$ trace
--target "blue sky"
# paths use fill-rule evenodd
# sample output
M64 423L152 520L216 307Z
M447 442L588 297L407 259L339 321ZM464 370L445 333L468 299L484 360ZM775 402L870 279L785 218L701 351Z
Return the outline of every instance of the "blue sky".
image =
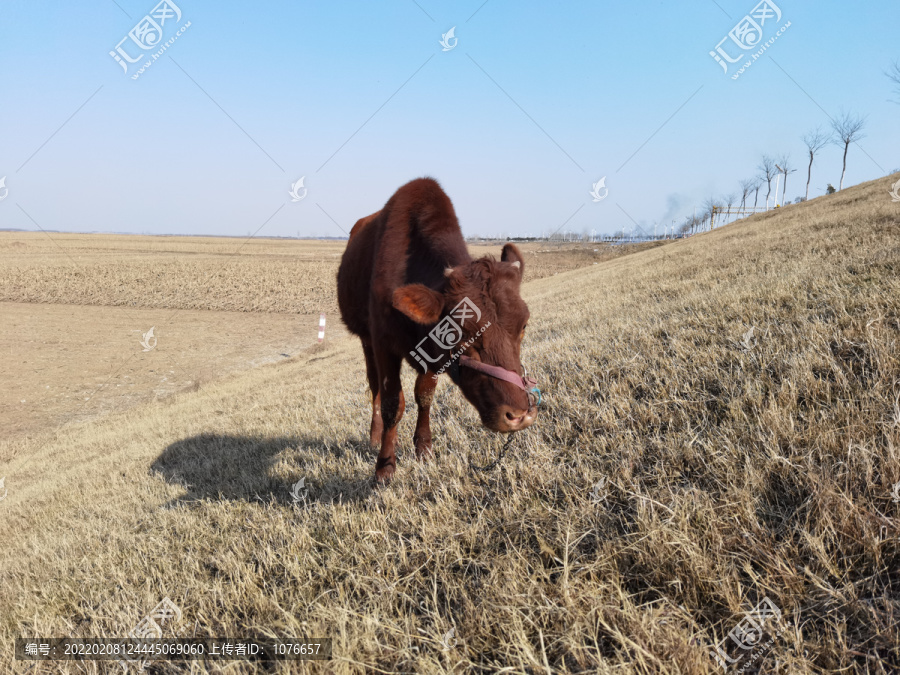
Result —
M850 150L845 186L876 178L900 166L900 106L884 71L900 54L900 15L895 2L776 2L783 16L762 25L764 42L789 21L791 26L735 81L708 54L756 4L753 0L700 0L690 3L547 2L398 0L374 3L275 2L243 3L175 0L182 15L162 25L164 42L191 22L151 67L132 80L143 58L125 73L109 53L119 44L132 58L145 53L127 35L157 4L152 0L97 0L87 3L4 0L0 39L3 96L0 105L0 173L9 192L0 203L0 227L38 230L277 236L343 236L357 219L379 209L401 183L425 174L437 178L454 201L465 235L535 235L557 229L611 233L635 222L651 232L655 223L684 217L707 198L738 190L738 180L754 176L761 155L789 153L799 170L789 178L788 198L803 194L806 162L801 135L847 109L867 116L866 138ZM812 197L840 179L841 150L830 145L813 166ZM609 194L595 203L588 191L604 175ZM288 190L303 175L306 194L293 202ZM439 40L453 26L457 43L444 52ZM734 42L722 47L737 56Z

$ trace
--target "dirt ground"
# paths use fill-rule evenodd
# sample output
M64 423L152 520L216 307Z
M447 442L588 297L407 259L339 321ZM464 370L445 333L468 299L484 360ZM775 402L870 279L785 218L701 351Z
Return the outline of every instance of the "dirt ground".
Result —
M6 438L37 433L71 422L83 421L192 388L207 382L263 364L290 358L317 343L319 315L293 315L258 313L102 307L1 302L0 352L4 354L3 388L0 394L0 437ZM347 332L336 315L326 316L328 341L347 337ZM147 341L151 351L144 351L143 336L153 326L155 335Z

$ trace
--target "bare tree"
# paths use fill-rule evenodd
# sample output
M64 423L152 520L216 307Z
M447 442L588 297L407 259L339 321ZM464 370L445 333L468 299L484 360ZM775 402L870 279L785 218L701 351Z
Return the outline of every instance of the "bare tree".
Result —
M886 76L895 84L895 94L900 98L900 60L898 60L893 62L889 70L885 72ZM896 103L900 104L900 100L896 101Z
M767 155L763 155L761 163L757 168L761 171L767 184L766 205L768 209L769 198L771 193L771 182L776 174L775 162L773 158Z
M726 221L731 214L732 206L735 204L738 198L738 194L733 192L728 194L724 198L724 202L727 209L726 214Z
M753 191L754 185L754 181L749 179L738 181L741 189L741 210L744 210L746 206L746 201L749 194Z
M754 209L758 208L757 207L758 201L758 194L761 187L763 180L759 177L753 178L754 201Z
M733 192L725 195L724 202L729 210L734 205L738 198L738 194Z
M783 154L776 165L776 169L784 175L783 191L782 189L783 204L787 204L790 203L786 196L786 190L787 178L789 174L797 171L790 166L790 156L787 154ZM776 192L776 203L777 201L777 194Z
M711 230L714 223L714 208L717 204L714 198L710 196L702 205L702 209L700 217L702 225L709 221L708 229Z
M710 230L714 227L715 212L722 208L722 201L713 197L709 197L703 204L703 220L709 220L709 228Z
M832 127L834 134L833 142L838 145L843 145L844 149L843 156L843 166L839 188L837 189L842 190L846 168L846 162L849 146L852 143L864 138L862 131L865 125L865 118L853 114L849 112L842 112L839 116L832 121Z
M827 145L830 139L827 133L818 126L816 129L804 135L802 139L808 150L809 155L808 176L806 187L806 199L809 199L809 189L811 178L811 170L815 154L820 150Z
M693 234L695 231L697 226L696 217L692 215L693 216L686 216L684 224L680 228L681 232L689 231Z
M694 233L698 231L702 222L702 218L695 215L685 216L684 223L679 228L679 232L689 232Z

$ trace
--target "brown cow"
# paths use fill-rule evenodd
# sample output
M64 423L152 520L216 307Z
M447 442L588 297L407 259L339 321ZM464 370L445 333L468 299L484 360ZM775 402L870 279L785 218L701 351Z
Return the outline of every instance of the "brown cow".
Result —
M376 481L389 481L395 470L396 431L405 407L399 371L404 358L419 373L414 387L418 413L414 441L417 457L430 456L432 444L429 414L438 375L446 370L490 430L509 433L531 426L536 415L533 381L521 376L520 345L530 313L519 292L524 260L515 244L505 244L499 262L490 255L473 261L468 252L451 201L435 180L421 177L399 188L382 210L359 220L352 229L337 276L339 305L343 322L361 339L373 401L370 440L373 447L380 447L375 470Z

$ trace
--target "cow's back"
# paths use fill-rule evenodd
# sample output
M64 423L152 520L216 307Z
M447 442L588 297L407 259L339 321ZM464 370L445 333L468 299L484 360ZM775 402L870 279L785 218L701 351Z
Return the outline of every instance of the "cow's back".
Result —
M358 221L352 230L338 273L338 300L344 322L350 331L364 338L374 337L377 341L402 353L409 350L406 344L423 329L392 308L392 296L395 289L405 284L420 283L438 291L444 287L444 268L471 261L451 202L438 183L431 178L420 178L404 185L388 201L382 210Z

